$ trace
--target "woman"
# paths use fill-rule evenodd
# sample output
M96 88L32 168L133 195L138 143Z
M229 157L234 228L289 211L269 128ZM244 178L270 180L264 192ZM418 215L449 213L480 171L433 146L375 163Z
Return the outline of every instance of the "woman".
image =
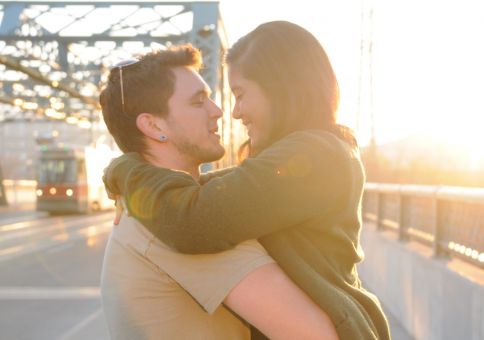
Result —
M134 198L145 203L148 217L134 216L165 244L184 253L211 253L228 249L245 240L257 238L271 256L294 282L306 292L330 317L341 339L390 339L388 325L377 298L362 288L355 265L364 258L359 239L361 225L360 208L364 176L356 142L348 129L336 124L336 113L339 96L338 84L326 53L315 37L301 27L288 22L278 21L263 24L239 40L228 52L229 82L236 99L233 116L241 120L247 128L250 139L247 145L249 157L227 174L213 179L202 185L186 176L174 175L147 164L137 154L127 154L114 161L107 170L105 180L108 191L125 196L131 212Z

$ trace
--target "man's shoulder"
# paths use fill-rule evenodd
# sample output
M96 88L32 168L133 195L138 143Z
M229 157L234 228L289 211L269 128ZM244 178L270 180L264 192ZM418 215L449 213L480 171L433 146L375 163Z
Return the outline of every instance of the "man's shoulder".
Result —
M149 230L139 221L134 217L124 212L120 220L118 225L114 226L112 232L112 237L121 244L125 246L130 246L135 248L141 253L145 250L141 249L137 249L145 247L149 240L150 240L154 237Z

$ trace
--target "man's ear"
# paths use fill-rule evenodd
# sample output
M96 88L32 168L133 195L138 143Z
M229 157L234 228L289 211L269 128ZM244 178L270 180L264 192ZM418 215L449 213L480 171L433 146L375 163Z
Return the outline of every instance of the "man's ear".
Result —
M155 140L160 141L160 136L166 136L166 130L164 120L149 113L142 113L137 116L136 120L136 124L138 128L145 136Z

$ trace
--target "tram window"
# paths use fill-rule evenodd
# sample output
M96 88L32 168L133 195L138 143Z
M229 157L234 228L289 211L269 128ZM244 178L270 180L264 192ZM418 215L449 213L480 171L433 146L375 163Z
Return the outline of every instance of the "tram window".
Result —
M64 160L64 167L65 165L64 174L64 181L67 183L73 183L77 182L77 163L75 159L71 159L69 160Z
M86 181L86 175L85 162L83 159L79 159L77 163L77 169L78 179L80 182L85 181Z
M77 180L77 170L76 161L73 159L43 159L40 161L39 178L39 183L75 183Z

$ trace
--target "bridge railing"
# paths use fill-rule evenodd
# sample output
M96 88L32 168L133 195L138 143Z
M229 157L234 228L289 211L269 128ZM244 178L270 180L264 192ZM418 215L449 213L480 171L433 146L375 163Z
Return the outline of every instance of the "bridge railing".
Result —
M379 230L391 230L398 234L399 240L404 241L412 240L431 246L435 256L442 256L457 257L484 269L484 188L470 188L439 186L400 185L393 184L367 183L365 189L363 203L363 218L375 222Z

